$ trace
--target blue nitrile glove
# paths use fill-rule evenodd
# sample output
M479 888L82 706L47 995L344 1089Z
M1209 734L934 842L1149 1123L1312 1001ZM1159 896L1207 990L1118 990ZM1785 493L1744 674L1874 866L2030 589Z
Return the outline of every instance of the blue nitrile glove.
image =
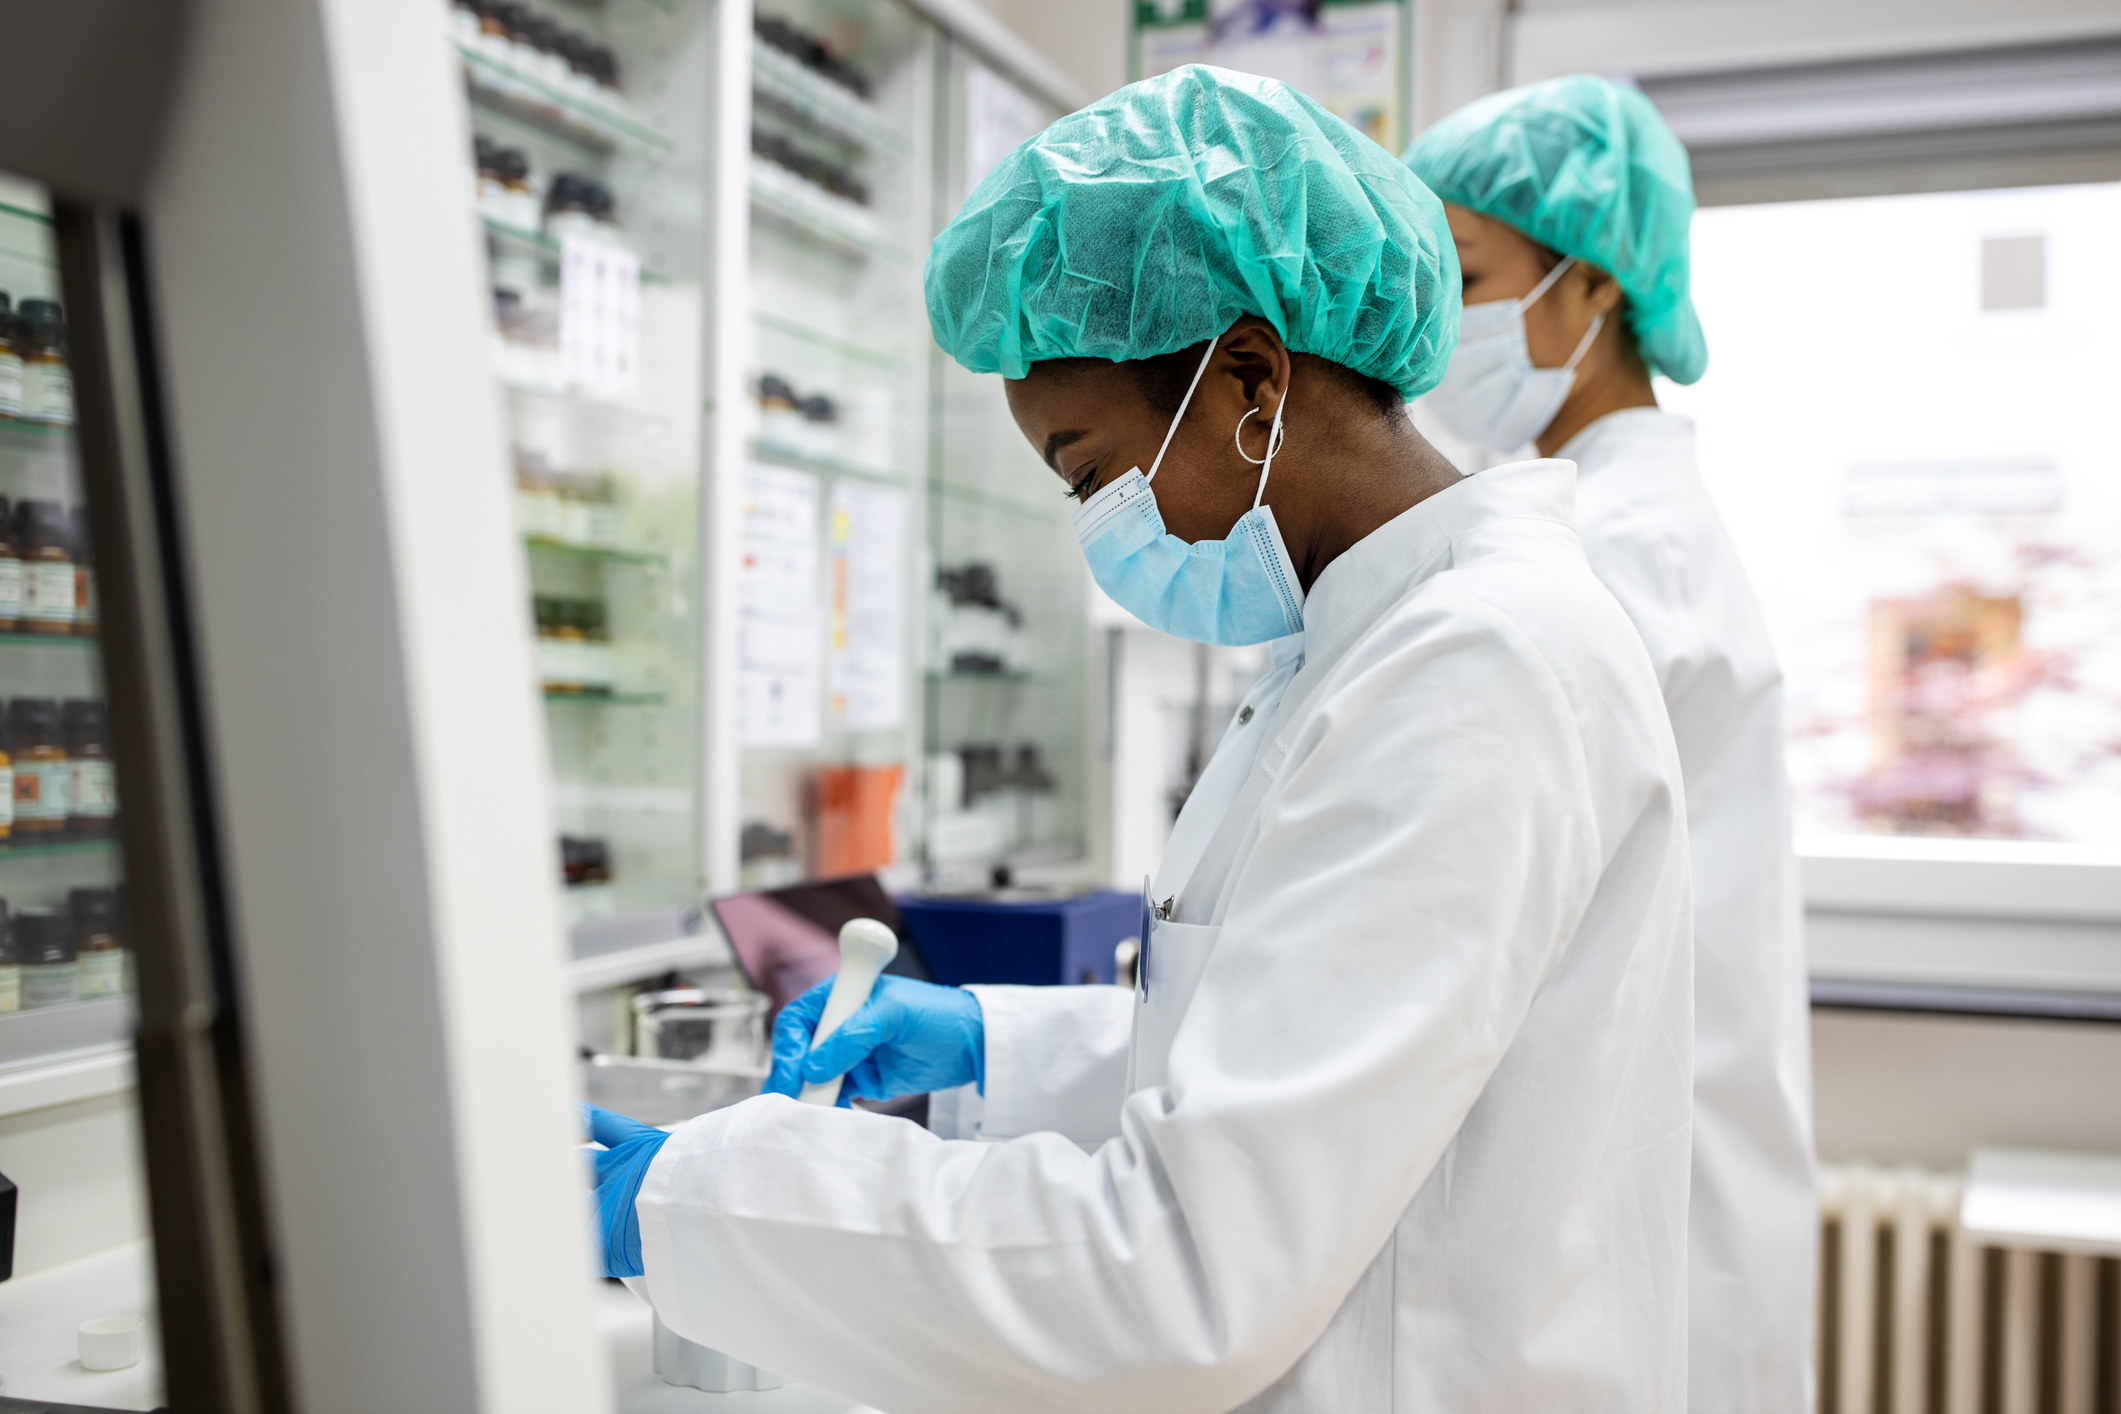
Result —
M595 1105L581 1106L593 1141L606 1146L593 1155L596 1214L602 1242L601 1263L603 1274L612 1278L644 1275L635 1200L650 1164L670 1136L664 1131Z
M856 1097L879 1100L984 1082L984 1019L976 997L963 989L884 974L878 978L868 1002L813 1051L810 1040L828 998L832 978L818 984L782 1008L774 1027L772 1068L764 1088L767 1093L797 1096L802 1086L845 1075L838 1102L843 1107Z

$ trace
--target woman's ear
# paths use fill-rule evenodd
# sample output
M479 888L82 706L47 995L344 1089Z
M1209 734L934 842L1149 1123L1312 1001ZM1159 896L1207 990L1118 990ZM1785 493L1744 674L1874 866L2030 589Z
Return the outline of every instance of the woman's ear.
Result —
M1580 261L1574 269L1583 275L1582 296L1589 311L1594 315L1610 315L1624 302L1624 293L1612 275Z
M1262 320L1249 319L1240 322L1224 339L1217 358L1227 360L1226 371L1240 382L1243 401L1265 408L1272 408L1288 388L1291 357L1273 327Z

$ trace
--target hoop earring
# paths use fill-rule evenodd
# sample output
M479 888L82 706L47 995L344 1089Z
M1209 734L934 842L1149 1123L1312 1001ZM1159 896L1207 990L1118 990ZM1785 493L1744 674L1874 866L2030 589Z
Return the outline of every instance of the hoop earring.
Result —
M1278 424L1270 434L1270 444L1265 455L1259 458L1253 458L1243 451L1241 437L1242 429L1246 421L1260 410L1255 407L1249 409L1240 419L1233 434L1233 440L1239 456L1251 464L1264 466L1273 456L1278 455L1286 436L1287 428L1285 423Z

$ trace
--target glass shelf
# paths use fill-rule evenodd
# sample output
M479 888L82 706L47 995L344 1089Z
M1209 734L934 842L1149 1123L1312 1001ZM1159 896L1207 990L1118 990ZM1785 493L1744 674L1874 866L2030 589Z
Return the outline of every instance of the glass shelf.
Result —
M527 229L483 215L480 219L486 234L500 243L536 253L542 259L556 266L562 257L562 246L560 242L540 232ZM655 285L669 283L668 277L644 267L639 272L641 283Z
M622 116L555 89L537 79L520 74L480 51L460 43L457 47L473 102L600 156L622 148L659 160L673 152L672 140Z
M872 104L768 45L756 42L752 48L754 92L782 105L818 127L868 147L902 153L909 149L907 139L886 123Z
M844 198L836 197L795 174L766 161L753 158L750 168L749 188L752 204L758 211L787 223L825 245L857 255L907 259L906 250L883 236L875 218L866 208Z
M601 706L660 706L666 703L666 694L637 692L581 692L548 687L543 687L543 696L548 703L564 703Z
M905 485L905 478L898 473L810 455L773 443L753 440L750 453L758 461L827 475L853 476L897 486Z
M13 859L47 858L115 852L119 844L114 837L66 838L31 841L11 837L0 841L0 860Z
M1055 517L1055 508L1024 496L1004 495L939 478L931 478L927 484L931 495L988 509L998 510L1050 523ZM1056 478L1053 494L1058 503L1065 495ZM1062 518L1072 516L1073 508L1062 504L1059 508ZM1027 472L1026 480L1034 480L1036 474Z
M35 439L41 442L60 439L71 440L76 432L72 423L55 423L0 413L0 432Z
M1017 685L1051 683L1058 680L1049 675L1020 670L987 671L930 669L924 675L925 681L936 686L949 683L972 683Z
M0 634L0 645L37 646L52 646L87 649L95 649L100 645L100 638L93 636L9 632Z
M893 372L901 372L908 366L905 358L855 343L763 310L753 310L753 316L759 326L854 361L866 363Z
M533 536L524 536L525 545L534 550L600 561L666 567L669 557L664 553L585 545Z

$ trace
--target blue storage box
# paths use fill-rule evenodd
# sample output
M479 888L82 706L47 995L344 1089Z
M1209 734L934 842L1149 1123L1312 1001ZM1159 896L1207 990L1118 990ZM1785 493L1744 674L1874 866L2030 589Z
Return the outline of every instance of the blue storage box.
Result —
M973 983L1041 985L1114 982L1116 945L1140 934L1141 900L1137 893L1101 890L1069 898L1013 900L907 895L895 899L905 925L920 947L936 982L953 985Z

